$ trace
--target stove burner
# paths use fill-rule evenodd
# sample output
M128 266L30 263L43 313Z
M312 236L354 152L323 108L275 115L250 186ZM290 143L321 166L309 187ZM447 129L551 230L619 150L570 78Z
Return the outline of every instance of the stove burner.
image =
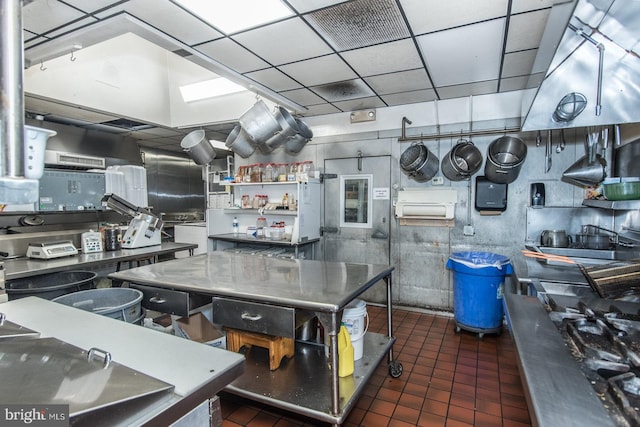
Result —
M611 416L619 426L627 427L631 426L640 427L640 313L629 313L629 307L622 304L612 304L607 308L600 303L596 304L601 310L591 308L581 300L573 307L561 305L550 299L549 306L553 310L548 313L568 343L572 354ZM618 305L625 307L626 313L619 309Z

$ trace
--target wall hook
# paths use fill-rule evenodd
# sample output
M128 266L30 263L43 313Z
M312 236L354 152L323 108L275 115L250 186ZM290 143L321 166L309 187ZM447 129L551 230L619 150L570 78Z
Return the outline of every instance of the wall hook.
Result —
M44 64L42 60L41 61L40 70L43 71L44 71L48 68L43 66L45 65Z
M74 57L74 52L72 49L71 54L70 60L73 62L78 58Z

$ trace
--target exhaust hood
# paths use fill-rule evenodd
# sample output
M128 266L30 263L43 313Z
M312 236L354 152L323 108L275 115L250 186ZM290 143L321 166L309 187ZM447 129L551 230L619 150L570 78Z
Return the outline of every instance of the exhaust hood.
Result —
M553 7L531 75L547 72L536 93L523 100L523 118L522 131L593 126L640 122L640 34L637 30L640 26L640 1L618 0L575 0L571 1L559 1ZM551 47L551 51L545 51L542 46Z

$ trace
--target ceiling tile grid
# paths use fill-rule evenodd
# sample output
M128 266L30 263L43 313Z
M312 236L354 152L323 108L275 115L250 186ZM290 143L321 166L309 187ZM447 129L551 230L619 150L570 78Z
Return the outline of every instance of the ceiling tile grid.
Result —
M531 78L530 73L554 0L282 0L294 13L292 17L227 35L171 0L34 0L23 7L25 49L78 32L116 14L126 13L148 24L188 51L181 50L189 60L188 49L194 49L205 58L210 58L213 67L219 64L258 87L264 87L306 108L294 113L303 116L329 114L356 109L377 108L535 87L543 77Z

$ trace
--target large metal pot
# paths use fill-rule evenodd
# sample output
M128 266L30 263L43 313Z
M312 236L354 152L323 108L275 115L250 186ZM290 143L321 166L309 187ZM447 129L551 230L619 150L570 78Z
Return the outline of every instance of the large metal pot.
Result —
M510 184L516 180L527 153L527 148L524 142L520 138L508 136L503 136L493 141L488 148L487 160L485 163L485 175L487 179L495 183L506 184Z
M261 99L238 119L243 129L249 136L252 141L263 151L265 151L266 141L277 133L282 131L282 127L278 122L265 103Z
M191 159L198 165L206 165L216 157L216 153L211 143L206 139L204 130L196 130L191 132L182 139L181 144L183 151L187 152Z
M306 144L310 141L313 136L313 133L306 123L299 119L295 119L298 127L298 133L288 138L284 145L285 151L289 154L295 154L299 153Z
M482 155L479 149L470 141L461 140L449 152L442 161L441 165L441 169L444 176L453 181L460 181L468 178L477 172L482 165Z
M607 235L601 234L576 234L576 238L575 240L576 244L579 248L590 249L608 249L612 246L611 237Z
M561 248L568 247L572 241L571 236L567 235L566 230L544 230L541 234L540 242L542 246L551 247Z
M418 144L413 144L403 152L400 158L400 165L402 170L410 177L419 182L426 182L432 179L437 173L439 169L439 159L422 144Z
M236 125L230 133L227 138L225 144L229 149L236 153L243 158L247 158L252 155L255 151L256 147L251 141L248 135L243 130L240 125Z
M289 137L296 135L299 131L298 121L284 108L279 106L274 114L274 116L283 130L266 140L266 145L272 149L277 148L286 142Z

